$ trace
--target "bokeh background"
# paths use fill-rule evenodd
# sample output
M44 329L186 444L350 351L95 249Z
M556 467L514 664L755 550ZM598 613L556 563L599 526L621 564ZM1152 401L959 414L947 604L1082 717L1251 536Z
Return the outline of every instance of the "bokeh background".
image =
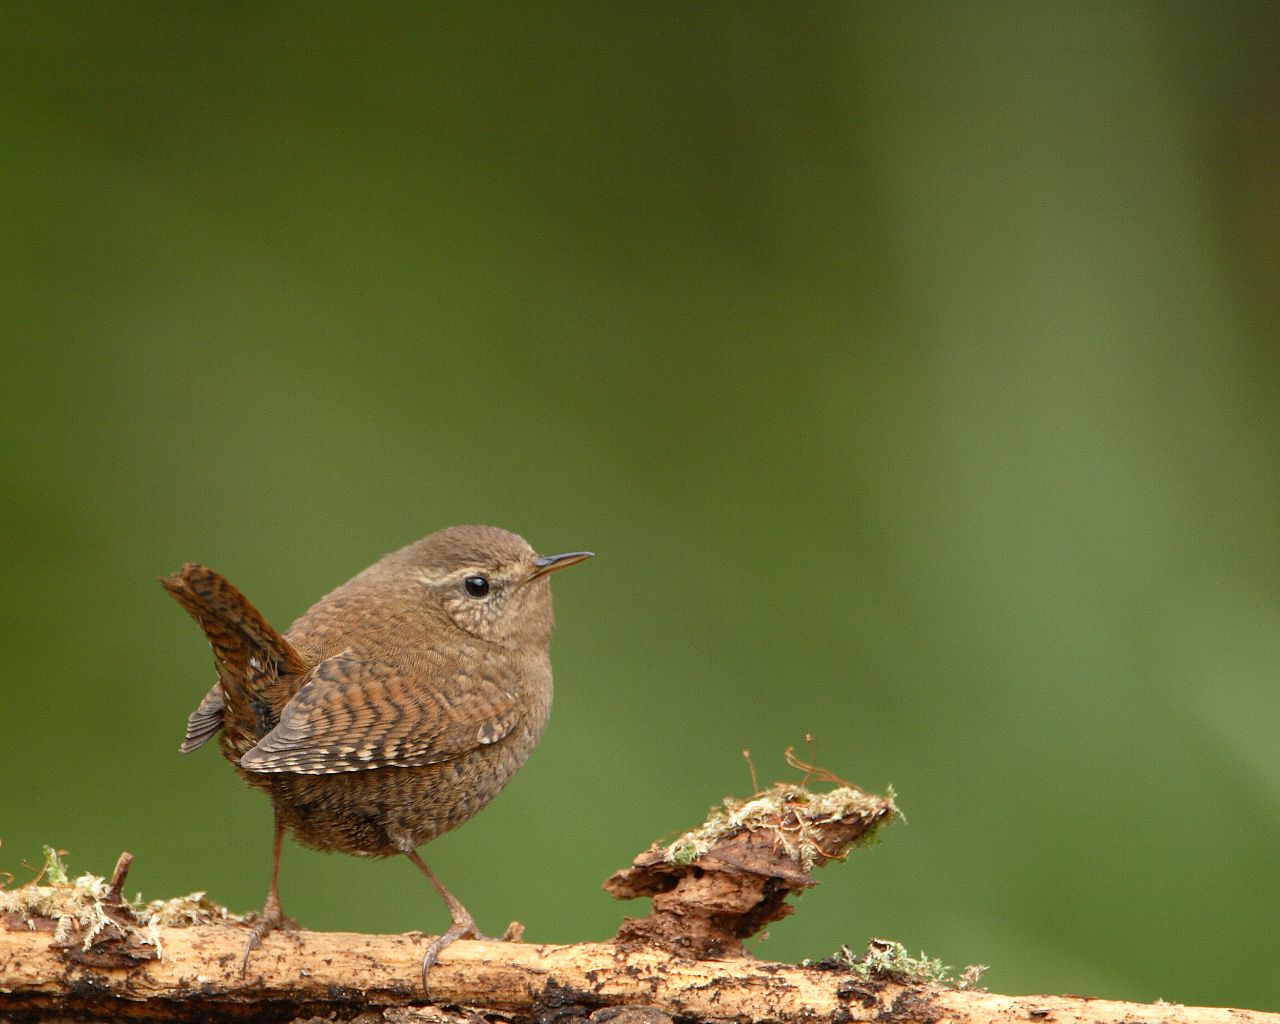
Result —
M72 868L107 872L122 848L137 854L131 882L151 897L202 889L239 910L261 906L269 866L270 811L212 750L178 757L184 719L213 677L206 644L154 580L191 559L217 566L281 625L383 552L456 521L505 524L548 552L589 546L599 558L557 579L557 706L543 744L506 793L471 824L427 848L427 858L490 931L518 917L534 940L604 939L626 911L598 883L652 840L694 823L725 793L747 794L746 747L764 780L793 777L781 753L814 733L821 763L874 789L894 784L910 821L834 868L755 952L795 960L887 935L953 964L989 963L992 988L1280 1008L1280 698L1278 368L1280 18L1273 4L417 5L57 3L0 8L4 485L0 865L23 879L45 841L70 851ZM410 864L327 857L289 846L282 871L285 909L314 929L438 930L445 912Z

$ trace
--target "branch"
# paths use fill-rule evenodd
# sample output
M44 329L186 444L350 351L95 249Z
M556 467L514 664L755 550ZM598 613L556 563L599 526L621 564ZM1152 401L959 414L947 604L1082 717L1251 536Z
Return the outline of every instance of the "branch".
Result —
M482 1013L524 1023L582 1018L606 1008L649 1006L667 1017L719 1022L772 1020L787 1024L826 1020L843 1022L997 1024L1018 1020L1042 1024L1280 1024L1280 1014L1095 1000L1078 997L1020 997L857 979L846 971L788 966L742 958L720 961L679 959L662 950L609 943L562 946L462 941L450 946L431 973L431 997L436 1004L468 1006ZM92 1020L241 1021L249 1010L260 1020L285 1020L332 1013L340 1017L373 1012L385 1020L412 1020L401 1008L424 1006L419 974L425 943L423 936L304 932L270 935L254 956L246 978L238 972L246 930L233 924L157 929L163 956L127 967L105 968L72 963L47 932L0 932L0 1019L13 1020L53 1013Z
M72 880L52 849L39 879L16 890L0 889L0 1020L287 1021L313 1018L429 1024L673 1024L722 1024L769 1021L781 1024L1147 1024L1280 1024L1280 1014L1097 1000L1073 996L1012 997L939 985L940 964L907 959L896 944L875 940L865 957L844 953L811 967L759 962L744 953L741 940L790 912L789 893L814 885L809 872L865 841L897 814L893 801L845 784L822 794L781 784L743 801L728 800L703 823L666 846L649 849L605 885L617 897L652 896L652 914L625 922L612 943L530 946L517 942L461 941L449 946L430 972L430 1002L420 983L425 936L300 932L269 934L240 975L247 921L197 895L147 904L125 902L121 895L131 856L123 854L110 881L90 874Z

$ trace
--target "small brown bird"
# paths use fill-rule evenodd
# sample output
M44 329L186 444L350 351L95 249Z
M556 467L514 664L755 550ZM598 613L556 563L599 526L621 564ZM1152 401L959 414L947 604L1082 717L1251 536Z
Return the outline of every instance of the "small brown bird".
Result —
M265 790L273 801L275 829L271 882L262 915L246 944L242 970L265 934L286 924L277 890L281 845L286 828L306 847L373 857L404 854L427 876L451 912L451 927L429 945L423 960L423 981L441 951L459 937L479 937L474 921L419 856L417 847L469 819L498 794L531 753L546 724L552 700L552 676L548 650L554 622L549 574L591 557L590 551L539 557L521 536L490 526L460 526L442 530L388 555L313 605L284 635L277 633L245 597L219 574L194 563L161 582L206 632L215 656L218 680L190 716L182 752L194 751L222 728L221 749L249 785Z

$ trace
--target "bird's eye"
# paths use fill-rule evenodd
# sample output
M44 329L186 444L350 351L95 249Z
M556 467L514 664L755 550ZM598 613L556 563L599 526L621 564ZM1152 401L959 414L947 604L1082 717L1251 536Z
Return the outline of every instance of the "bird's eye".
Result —
M488 579L482 576L470 576L464 579L464 588L467 594L473 598L481 598L487 595L490 589L490 584Z

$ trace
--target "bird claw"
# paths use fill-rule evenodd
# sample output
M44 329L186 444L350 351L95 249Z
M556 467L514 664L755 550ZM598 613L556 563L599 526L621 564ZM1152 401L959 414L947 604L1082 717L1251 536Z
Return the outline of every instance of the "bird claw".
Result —
M246 975L251 954L256 949L260 948L262 939L272 931L291 931L298 930L299 926L295 920L285 917L278 909L273 913L267 910L261 915L251 931L246 941L240 973L242 978Z
M423 960L421 974L424 995L430 998L430 987L428 981L429 970L437 961L441 953L454 942L460 939L474 939L482 941L491 941L488 937L479 932L470 916L463 918L455 918L449 929L432 941L426 949Z

